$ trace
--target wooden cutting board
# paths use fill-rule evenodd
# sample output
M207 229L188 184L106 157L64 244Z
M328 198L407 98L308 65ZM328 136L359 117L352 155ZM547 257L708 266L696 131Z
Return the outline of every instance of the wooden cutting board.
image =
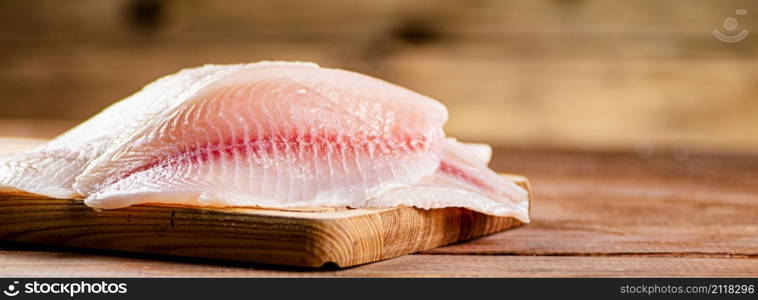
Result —
M0 194L0 240L6 241L132 252L311 267L330 265L345 267L378 261L487 235L522 225L518 220L508 217L495 217L460 208L452 208L425 210L406 207L383 209L314 209L310 211L295 211L233 208L225 209L207 209L169 206L139 205L117 210L94 211L77 199L54 199L26 193L5 191ZM38 145L41 140L0 138L0 155L6 155ZM519 185L529 189L529 183L523 176L503 175L515 179Z

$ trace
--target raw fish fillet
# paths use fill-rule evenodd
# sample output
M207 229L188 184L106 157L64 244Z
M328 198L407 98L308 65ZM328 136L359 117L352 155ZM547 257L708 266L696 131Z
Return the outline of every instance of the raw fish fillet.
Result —
M488 145L476 144L464 144L452 139L448 139L445 144L440 166L433 176L426 177L414 185L391 190L369 201L368 206L377 207L412 206L426 209L448 207L463 207L487 214L513 217L528 223L529 207L527 191L517 185L511 180L498 174L487 168L492 152Z
M104 209L120 208L136 204L159 203L201 206L231 206L280 208L329 206L370 207L416 206L420 208L463 207L489 214L515 217L528 223L528 196L525 190L486 167L492 152L488 145L464 144L445 138L442 128L447 119L447 109L437 101L375 78L343 70L323 68L309 63L263 62L228 66L207 66L186 70L160 79L48 143L37 148L0 161L0 186L60 198L83 197L88 206Z

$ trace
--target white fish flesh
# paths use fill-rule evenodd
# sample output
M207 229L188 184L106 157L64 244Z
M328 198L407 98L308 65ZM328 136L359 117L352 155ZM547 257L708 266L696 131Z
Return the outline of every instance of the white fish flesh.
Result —
M158 203L200 206L285 208L290 207L391 207L402 205L422 208L463 207L493 215L514 217L528 223L528 196L526 190L486 167L492 152L488 145L464 144L445 137L442 127L448 118L446 108L437 101L392 84L364 75L343 70L323 68L310 63L262 62L227 66L211 65L182 71L162 78L46 144L0 161L0 188L11 188L58 198L82 197L90 207L105 209L119 208L137 204Z

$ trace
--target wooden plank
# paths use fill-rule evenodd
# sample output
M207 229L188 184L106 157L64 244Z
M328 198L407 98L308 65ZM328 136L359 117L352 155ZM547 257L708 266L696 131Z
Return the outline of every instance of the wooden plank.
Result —
M758 145L758 132L750 129L758 126L758 106L747 95L755 93L758 64L736 60L668 61L641 60L565 62L507 62L485 59L494 57L461 54L461 58L452 60L442 49L409 51L389 59L385 72L408 88L441 100L448 106L451 115L446 130L450 135L468 139L517 144L556 145L602 149L619 148L630 150L639 145L688 146L698 149L720 149L724 151L754 151Z
M303 210L278 210L239 208L194 208L152 205L138 205L121 209L96 211L75 199L54 199L43 196L11 191L0 192L0 240L6 241L133 252L312 267L319 267L330 264L345 267L391 258L448 244L472 239L522 225L518 220L508 217L495 217L459 208L425 210L406 207L383 209L370 209L318 208ZM0 148L22 150L35 143L12 139L0 141ZM519 184L528 189L528 183L524 177L510 176Z
M19 137L13 143L17 145L16 149L0 149L0 156L8 155L21 149L26 149L40 144L47 140L55 137L78 124L80 122L74 121L40 119L0 119L0 135L7 137Z
M244 36L257 38L275 36L321 37L338 35L361 36L388 33L413 20L446 35L499 35L512 32L531 34L567 34L578 33L611 34L707 34L725 18L734 14L737 7L753 11L757 5L750 0L736 1L706 0L692 6L688 0L660 1L641 0L587 1L577 2L555 1L447 1L431 0L410 2L398 0L376 2L368 0L356 1L343 0L324 3L302 0L274 1L179 1L78 0L61 7L55 0L42 0L34 1L13 0L1 2L0 23L4 29L3 36L24 39L32 36L40 38L103 39L144 38L150 36L173 37L193 37ZM22 14L26 18L13 18Z
M446 129L450 134L465 140L483 140L499 143L538 144L559 144L599 148L620 147L629 149L638 145L685 145L705 149L722 149L734 151L754 151L758 145L757 119L758 107L749 95L754 95L758 77L756 63L747 61L615 62L608 61L591 63L545 62L520 63L461 59L450 60L444 49L401 53L388 59L382 70L369 72L443 101L449 108L451 117ZM155 54L137 60L133 67L112 65L107 68L90 68L53 70L29 68L18 68L13 71L0 71L0 92L15 100L0 102L0 111L7 115L84 119L111 103L136 91L146 82L182 67L181 62L144 69L138 67L162 56ZM187 60L201 64L203 59L200 55ZM132 61L125 56L114 61ZM692 85L692 81L709 84ZM120 69L115 74L110 67ZM95 64L94 60L82 66Z
M718 259L696 258L646 257L563 257L539 256L503 256L415 255L388 261L379 264L373 264L343 273L349 276L382 277L754 277L758 272L758 259Z
M211 63L218 64L242 63L264 60L315 61L327 65L339 65L352 69L366 69L365 60L359 59L363 52L361 43L342 48L335 48L332 42L325 41L317 43L283 43L239 42L231 45L224 43L211 43L202 47L193 46L194 43L176 43L156 42L147 44L133 45L129 42L112 44L92 43L85 42L73 44L68 42L33 46L26 42L24 47L31 46L32 52L25 54L21 51L12 51L0 47L0 62L8 63L10 67L0 72L0 93L13 101L0 101L0 115L6 117L65 118L82 120L94 114L108 105L138 91L145 85L163 76L174 73L184 68L195 67ZM188 47L196 50L187 51Z
M425 252L437 254L556 255L650 255L728 257L758 257L758 187L758 157L746 155L703 154L651 149L638 154L506 149L496 150L492 168L512 170L530 176L538 200L532 207L533 222L528 227L462 244L435 249Z
M448 132L461 138L543 145L553 143L601 148L630 147L644 143L751 151L758 145L755 127L758 108L755 104L758 39L749 38L733 45L718 41L709 34L738 8L758 11L755 1L701 1L695 6L685 0L663 1L521 1L340 1L325 3L299 0L279 1L184 1L76 0L62 6L54 0L27 1L13 0L0 2L0 64L0 94L8 101L0 101L0 117L63 118L81 120L157 78L182 68L209 63L237 63L267 59L312 60L327 66L346 68L373 75L441 99L452 111ZM749 16L737 16L742 27L752 31Z
M54 52L80 54L48 55L44 46L25 54L11 54L7 69L0 70L0 93L12 100L0 102L0 115L19 117L85 119L106 106L136 91L154 79L182 68L211 62L228 63L262 59L301 59L318 61L327 66L345 67L377 76L441 100L448 106L451 118L445 129L458 138L525 144L557 144L601 148L656 144L673 146L688 145L699 148L738 151L754 151L758 145L757 119L758 107L750 96L756 93L758 70L755 60L744 60L739 52L707 55L694 54L685 58L645 56L617 57L612 49L551 55L560 48L557 43L545 50L543 59L516 60L528 53L528 49L513 51L499 43L462 46L446 45L421 48L402 48L370 64L362 55L370 46L355 45L333 51L328 43L309 44L234 45L239 51L229 52L226 44L187 51L185 45L151 44L153 49L136 50L124 46L119 50L81 46ZM705 49L696 43L688 49ZM513 53L512 58L498 53ZM584 56L591 61L580 61Z
M625 257L519 256L441 255L410 255L352 268L335 270L306 270L259 265L222 263L205 260L157 260L151 256L126 257L37 250L0 250L0 276L5 277L214 277L753 277L758 276L758 259L650 257Z

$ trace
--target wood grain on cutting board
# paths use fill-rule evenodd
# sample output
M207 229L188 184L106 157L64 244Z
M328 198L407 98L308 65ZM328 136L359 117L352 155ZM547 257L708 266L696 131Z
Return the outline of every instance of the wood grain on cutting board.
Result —
M206 209L172 206L138 205L121 209L97 211L84 205L81 199L56 199L20 192L6 191L0 194L0 240L17 242L202 258L311 267L319 267L329 264L345 267L391 258L486 235L522 225L518 220L508 217L495 217L459 208L425 210L408 207L372 209L317 208L304 211L293 211L241 208ZM0 139L0 152L20 151L40 142L40 140ZM510 176L519 184L528 189L528 183L524 177Z

